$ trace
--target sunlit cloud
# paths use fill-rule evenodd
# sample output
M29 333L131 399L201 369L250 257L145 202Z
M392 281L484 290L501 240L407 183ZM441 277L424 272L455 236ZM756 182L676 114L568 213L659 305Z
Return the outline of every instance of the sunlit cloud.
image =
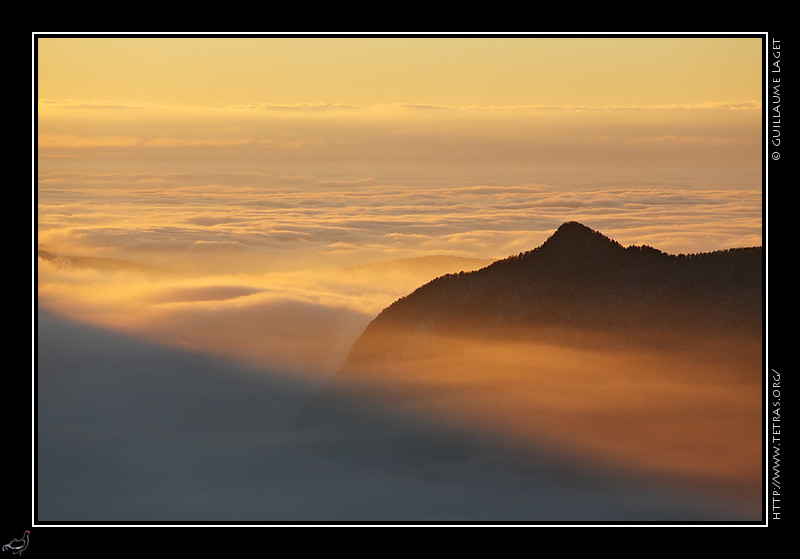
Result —
M81 136L65 134L40 134L37 139L38 147L57 147L76 148L99 147L113 147L134 146L141 143L141 139L129 136Z
M139 143L143 146L168 147L181 146L233 146L251 143L250 139L238 139L234 138L224 139L213 138L199 139L158 138L144 139Z
M181 187L179 178L170 189L152 190L145 185L122 190L115 186L123 179L110 175L107 188L86 190L75 186L61 191L54 185L39 192L39 230L44 242L67 246L81 246L86 252L124 255L125 251L197 250L218 248L267 251L292 247L311 257L316 251L349 249L367 259L379 256L383 250L405 248L407 254L391 254L397 257L457 250L464 256L498 257L534 247L515 245L514 239L525 239L529 244L546 239L546 232L569 220L584 221L610 235L628 235L632 225L644 222L673 233L674 238L657 238L664 250L685 252L725 248L741 239L760 240L762 203L760 191L684 190L641 187L637 189L614 188L579 192L562 192L538 185L501 187L485 186L416 190L382 186L347 188L347 179L335 190L272 188L264 190L227 184L223 195L213 187ZM638 244L656 241L645 234L640 238L620 239ZM93 184L104 184L99 176L90 176ZM159 183L165 186L174 180L167 175ZM81 178L70 175L74 185Z
M761 184L760 111L728 110L721 106L666 108L643 106L625 112L619 107L481 108L435 105L413 108L397 105L369 108L312 109L301 104L297 109L248 111L138 111L127 116L123 110L79 119L68 118L73 112L39 115L38 152L42 180L52 180L73 170L127 173L132 180L143 180L154 171L174 177L205 177L204 184L211 185L237 172L243 185L258 186L282 176L284 183L343 186L357 179L370 186L394 184L404 188L542 182L570 189L650 184L688 188L755 188Z
M359 107L354 105L335 103L310 103L282 104L265 103L257 105L243 106L241 108L270 110L289 111L293 111L297 110L304 111L321 111L345 109L354 109Z
M711 109L728 110L748 109L759 110L763 107L759 100L747 100L731 102L723 101L698 103L694 104L630 105L510 105L444 105L399 103L395 105L402 109L473 111L578 111L584 112L631 111L678 111Z
M132 110L136 110L153 107L152 105L137 103L126 103L115 101L91 100L69 100L47 99L38 99L40 104L49 109L81 109L92 110L97 109L104 110L108 109L117 110L121 109Z
M40 106L47 109L63 109L104 110L109 109L173 111L177 110L202 112L206 114L223 114L227 111L233 112L244 111L277 111L298 112L335 111L344 110L377 113L390 109L418 110L481 111L579 111L583 112L634 111L739 110L760 110L762 106L761 100L740 100L674 104L583 105L577 104L565 104L561 105L547 104L487 105L474 104L450 105L427 103L406 103L402 102L370 104L353 104L321 101L297 103L276 103L268 102L230 105L226 107L182 105L162 105L151 103L140 103L99 100L39 99Z
M672 135L668 136L661 136L637 139L636 141L643 142L653 142L697 144L704 144L720 146L743 145L756 145L756 142L735 138L715 137L693 136L677 136Z
M271 361L304 370L331 370L367 322L384 307L438 275L469 269L539 246L563 221L578 220L625 244L645 244L676 254L762 244L762 198L759 190L700 190L651 187L615 188L568 192L543 184L418 189L373 184L369 177L343 177L336 189L311 176L217 175L218 185L191 186L193 175L44 173L38 196L38 241L45 257L39 259L38 304L88 322L121 329L147 338L198 347L253 360ZM302 350L272 328L298 308L308 320L296 326L308 332L304 345L319 348L320 355ZM331 330L349 333L334 341L329 335ZM255 178L264 186L242 186ZM396 265L364 265L395 260ZM425 256L435 260L397 260Z

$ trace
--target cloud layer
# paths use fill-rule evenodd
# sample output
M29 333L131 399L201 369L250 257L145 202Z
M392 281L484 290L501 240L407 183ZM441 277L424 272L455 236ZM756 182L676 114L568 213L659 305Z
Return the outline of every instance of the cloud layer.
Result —
M380 185L371 177L345 176L335 180L308 175L140 173L42 173L38 195L38 240L45 256L38 261L38 298L41 305L75 318L175 345L194 347L289 370L329 374L338 367L356 336L381 309L438 275L468 269L539 246L563 221L577 220L625 244L647 244L669 252L686 253L762 244L762 199L759 191L668 189L651 187L564 191L541 185L421 188ZM362 264L416 257L437 257L374 267Z
M648 244L669 252L694 252L762 244L761 111L750 99L696 103L616 102L587 104L565 98L528 104L407 99L402 102L267 100L212 106L165 104L103 97L52 98L38 105L37 243L54 258L38 263L39 304L71 316L146 337L294 369L331 372L367 320L387 305L438 274L459 271L459 261L353 271L353 267L372 262L433 256L496 259L537 247L564 221L577 220L626 244Z
M323 101L285 104L267 102L221 108L133 104L94 100L51 100L40 103L37 132L39 169L46 172L82 171L139 173L160 172L216 173L229 171L325 177L375 177L379 183L432 187L501 184L547 183L566 188L654 185L678 185L688 188L756 188L761 182L761 114L759 102L750 100L661 105L642 104L596 105L450 105L400 102L370 105L355 105Z
M316 386L296 379L289 381L278 370L258 371L197 352L167 348L77 324L40 311L38 318L37 519L50 522L203 521L283 522L288 521L560 521L601 520L706 521L758 519L759 507L703 493L705 487L689 492L670 484L633 481L627 471L614 471L543 446L531 448L496 437L481 437L471 430L354 402L340 402L347 413L321 424L301 420L312 402Z
M561 222L578 220L626 244L649 244L670 252L699 252L761 243L762 198L759 190L703 190L649 187L564 191L542 185L482 186L455 188L420 188L377 185L371 177L341 177L334 187L329 181L310 176L251 175L112 174L46 173L39 178L39 241L58 251L125 258L133 254L157 260L163 252L180 252L180 258L204 268L212 268L217 259L248 253L256 260L240 264L274 270L283 261L294 262L304 256L328 263L359 263L373 259L441 254L497 259L539 245ZM340 257L349 253L349 262Z

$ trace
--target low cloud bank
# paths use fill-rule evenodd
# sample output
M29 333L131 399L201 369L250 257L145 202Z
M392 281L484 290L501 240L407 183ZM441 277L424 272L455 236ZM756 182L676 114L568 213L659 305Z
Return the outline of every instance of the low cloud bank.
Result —
M301 424L317 386L192 352L167 348L66 321L39 310L37 349L37 519L41 521L277 521L412 520L456 521L699 520L741 519L732 503L654 489L545 453L494 444L452 428L434 428L422 417L412 418L360 406L350 407L350 416L322 426Z
M763 202L761 189L735 190L706 190L648 187L566 191L539 185L420 188L385 186L327 188L316 186L236 186L241 177L228 177L223 185L192 186L183 175L162 175L164 183L156 188L136 186L136 177L127 189L116 187L118 177L70 176L71 188L55 183L39 190L39 240L56 252L144 260L150 263L200 271L243 271L283 269L305 265L352 265L374 260L440 254L497 259L540 245L563 221L581 221L625 244L648 244L669 252L697 252L761 244Z

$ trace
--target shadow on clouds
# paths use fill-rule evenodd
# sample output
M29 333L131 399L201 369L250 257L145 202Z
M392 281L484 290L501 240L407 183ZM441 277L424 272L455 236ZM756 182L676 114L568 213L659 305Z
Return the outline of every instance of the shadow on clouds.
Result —
M267 523L286 521L436 521L725 520L744 520L737 508L691 496L661 492L568 462L566 456L548 456L542 451L517 449L502 441L477 437L451 426L343 400L335 404L348 411L322 425L308 420L308 409L320 386L269 371L257 370L204 354L160 346L71 322L42 310L38 311L37 378L36 520L41 522L144 521L251 521Z

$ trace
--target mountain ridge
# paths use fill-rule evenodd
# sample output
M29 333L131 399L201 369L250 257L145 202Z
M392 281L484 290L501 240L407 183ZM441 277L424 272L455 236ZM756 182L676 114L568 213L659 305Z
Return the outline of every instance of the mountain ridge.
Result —
M689 330L702 332L706 335L752 335L762 330L763 251L761 247L738 248L697 254L669 254L647 245L623 247L620 243L578 222L565 222L539 247L495 262L479 270L441 276L420 287L382 310L355 343L343 367L360 360L359 353L380 338L391 337L390 330L416 331L418 337L425 333L468 333L490 336L496 331L555 330L566 328L611 332L630 341L679 339L686 338ZM365 352L374 356L374 348Z
M311 424L329 424L353 414L340 395L382 407L399 409L424 421L433 430L453 424L523 447L545 445L554 456L566 455L593 468L608 468L692 494L735 495L757 514L762 502L763 249L757 247L675 256L647 246L626 247L582 225L566 223L538 248L503 259L474 272L444 275L424 285L381 311L354 343L346 359L311 404L305 418ZM367 454L395 445L391 435L377 430L362 451Z

